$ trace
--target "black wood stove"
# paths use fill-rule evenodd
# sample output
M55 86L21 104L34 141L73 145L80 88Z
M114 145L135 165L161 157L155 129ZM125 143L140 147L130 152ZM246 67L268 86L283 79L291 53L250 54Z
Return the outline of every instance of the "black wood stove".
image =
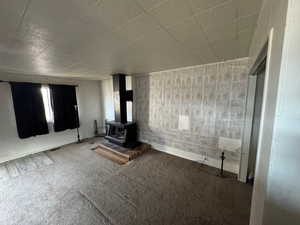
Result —
M107 129L106 138L108 140L112 143L125 147L135 147L137 144L137 126L135 122L127 122L127 114L126 101L133 101L133 90L126 90L126 75L122 74L114 74L113 77L113 92L115 116L115 121L106 122Z

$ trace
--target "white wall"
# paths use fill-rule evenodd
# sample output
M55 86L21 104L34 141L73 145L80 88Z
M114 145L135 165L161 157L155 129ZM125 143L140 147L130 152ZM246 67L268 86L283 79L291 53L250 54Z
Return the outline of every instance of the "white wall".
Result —
M284 40L284 36L286 27L286 19L288 0L264 0L262 8L250 51L251 61L254 62L268 38L271 29L274 28L273 41L271 47L271 53L268 66L269 70L269 78L268 87L266 91L265 112L261 117L265 117L264 123L262 127L260 148L258 152L257 161L256 172L252 202L250 224L253 225L272 224L273 223L263 223L265 212L265 204L267 197L268 177L270 162L270 157L275 145L274 138L276 135L274 131L274 124L276 120L276 113L278 90L280 76L283 74L282 67L282 52ZM285 224L296 224L294 223L288 223L285 220ZM273 224L282 224L277 221Z
M113 80L111 79L108 79L100 81L100 87L102 103L102 110L103 110L102 114L103 116L102 121L103 125L105 120L111 121L115 119L114 109L113 90Z
M286 28L284 41L281 72L279 81L278 102L276 112L273 143L272 147L267 184L267 194L265 202L265 207L263 221L263 225L271 225L300 224L300 181L299 177L300 165L300 44L300 31L299 27L300 15L300 4L299 0L290 0L288 8Z
M86 138L94 136L94 120L97 120L98 126L98 128L101 123L102 114L101 111L101 102L99 85L99 81L80 81L77 90L78 92L77 96L79 107L80 125L81 125L80 129L80 133L84 139L85 138Z
M69 130L57 133L52 133L45 135L24 139L19 139L17 132L14 110L11 93L10 86L8 83L0 83L0 138L0 163L9 160L24 156L30 154L58 147L70 143L77 141L77 135L76 130ZM80 129L81 137L84 138L92 137L94 134L94 120L97 119L99 123L101 117L100 104L100 98L99 81L77 81L72 84L78 84L77 91L77 98L79 106L79 113L81 126ZM69 84L71 82L67 82L58 79L55 83L65 83ZM21 81L32 80L24 78L26 79L12 79L14 80ZM42 78L37 82L43 82Z
M101 105L103 118L102 119L102 127L105 121L105 120L112 121L115 119L114 109L113 92L113 80L111 79L100 80L100 84L101 100L102 100ZM133 118L133 107L131 103L127 104L127 118L130 122ZM126 76L126 90L132 90L132 84L133 80L131 76Z

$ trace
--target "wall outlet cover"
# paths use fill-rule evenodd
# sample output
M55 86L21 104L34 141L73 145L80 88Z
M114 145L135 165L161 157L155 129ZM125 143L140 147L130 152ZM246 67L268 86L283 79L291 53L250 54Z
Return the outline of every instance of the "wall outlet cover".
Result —
M190 130L190 121L189 116L183 115L179 115L178 129L181 130Z

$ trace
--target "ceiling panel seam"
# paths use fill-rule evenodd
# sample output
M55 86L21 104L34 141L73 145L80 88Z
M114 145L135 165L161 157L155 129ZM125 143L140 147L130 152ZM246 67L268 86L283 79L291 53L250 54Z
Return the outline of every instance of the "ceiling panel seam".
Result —
M227 1L220 3L206 9L197 11L194 11L194 15L197 15L202 14L206 12L211 11L221 6L228 4L229 2L233 2L233 0L227 0Z
M235 14L235 22L236 20L235 26L236 32L235 33L235 37L237 41L238 39L238 23L239 13L237 8L236 7Z
M196 19L194 15L196 14L193 9L193 8L190 3L190 1L187 1L187 2L189 9L190 10L192 15L199 27L202 33L203 33L206 40L208 44L208 46L214 56L218 59L220 58L216 53L212 47L211 45L213 44L210 42L208 37L202 26L199 22L198 19Z
M137 2L137 4L141 5L139 6L141 7L146 11L150 11L156 8L160 8L158 7L160 6L166 2L171 0L160 0L159 2L154 4L153 6L148 9L145 9L144 7ZM137 1L135 0L134 0L135 2Z
M203 14L209 12L211 12L218 8L218 7L226 5L232 2L233 2L233 0L229 0L224 2L223 2L214 6L208 8L204 10L200 10L197 12L193 12L193 16L195 16ZM215 50L213 46L214 45L209 39L207 34L204 30L202 25L201 24L197 18L196 21L199 25L204 33L208 43L209 43L209 47L212 51L212 52L218 60L221 60L223 57L215 52ZM191 4L190 7L192 7Z
M18 24L17 31L18 32L21 28L23 24L23 22L27 12L32 0L28 0L26 4L22 13L20 23Z

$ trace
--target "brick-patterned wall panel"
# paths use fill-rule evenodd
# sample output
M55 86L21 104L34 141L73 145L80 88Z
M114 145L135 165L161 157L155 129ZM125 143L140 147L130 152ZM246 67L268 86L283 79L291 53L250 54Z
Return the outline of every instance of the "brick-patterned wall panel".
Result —
M237 139L241 139L243 131L247 88L247 71L248 59L238 59L240 60L229 61L221 63L198 66L174 70L170 71L158 72L145 76L138 76L136 79L136 118L138 122L140 139L155 143L172 147L182 150L205 155L215 158L219 158L219 153L217 149L218 137L224 137ZM179 130L179 116L184 116L189 119L189 129L185 130ZM227 157L234 161L238 161L240 156L240 149L235 153L227 153Z

